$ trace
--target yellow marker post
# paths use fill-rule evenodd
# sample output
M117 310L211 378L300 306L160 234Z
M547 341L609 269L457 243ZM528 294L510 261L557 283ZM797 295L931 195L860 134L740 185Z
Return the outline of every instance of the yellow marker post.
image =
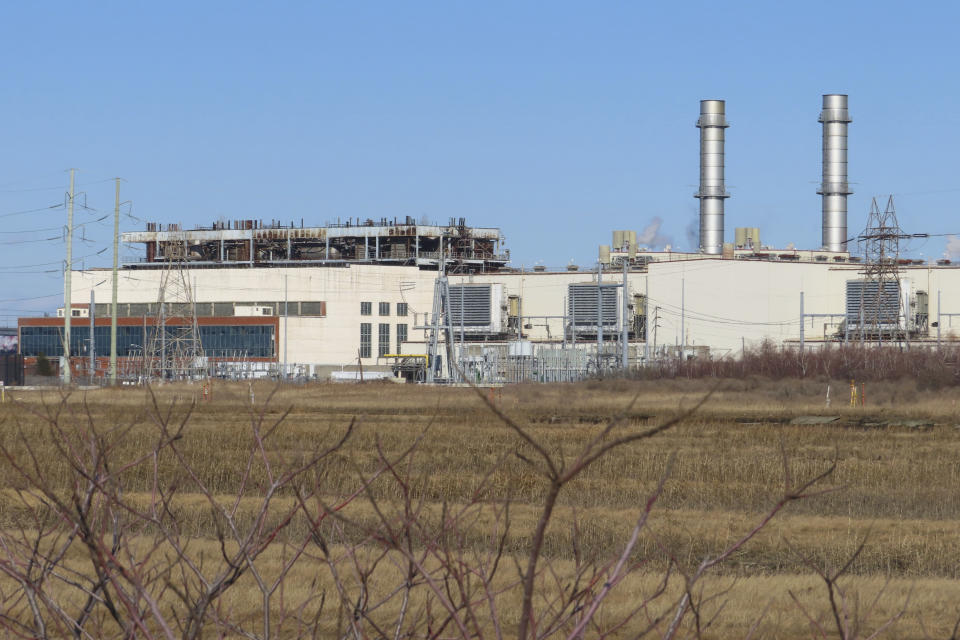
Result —
M858 397L857 388L855 380L850 380L850 406L856 407L858 403Z

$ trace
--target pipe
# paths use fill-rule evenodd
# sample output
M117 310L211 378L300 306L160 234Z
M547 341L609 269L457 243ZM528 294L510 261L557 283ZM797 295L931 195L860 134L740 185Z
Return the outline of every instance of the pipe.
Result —
M700 187L694 197L700 200L699 249L701 253L716 255L722 254L724 238L724 200L729 197L725 189L724 160L725 128L730 127L725 118L725 100L702 100L700 115L696 125L700 130Z
M848 96L844 94L824 94L823 99L823 107L819 119L822 124L822 181L817 193L822 196L822 246L826 251L847 252L847 196L853 193L849 187L847 170L848 160L848 147L847 138L848 124L852 121L848 112Z

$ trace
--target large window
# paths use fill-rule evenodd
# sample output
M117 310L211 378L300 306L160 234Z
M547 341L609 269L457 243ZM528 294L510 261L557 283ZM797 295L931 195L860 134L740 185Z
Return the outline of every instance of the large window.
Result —
M379 302L379 316L390 316L390 302Z
M198 329L202 348L208 357L274 357L274 325L201 325ZM37 356L41 351L47 356L55 357L63 355L62 343L63 327L22 326L20 344L22 356ZM146 325L146 338L142 326L117 326L117 354L122 357L141 354L153 337L156 327L152 325ZM80 325L71 327L71 356L90 356L89 326ZM95 326L94 337L96 356L107 358L110 354L110 326ZM178 327L168 326L166 330L169 337L179 332Z
M273 341L274 327L270 325L216 326L204 325L199 327L199 332L201 344L206 355L210 357L223 357L227 358L242 357L274 357Z
M402 354L402 346L403 342L407 341L408 335L408 324L396 324L397 342L396 354Z
M372 338L372 327L371 323L361 323L360 328L360 358L370 358L372 350L371 348Z
M378 348L378 356L384 356L390 353L390 325L387 323L379 323Z
M408 316L408 304L404 302L405 303L397 303L396 307L396 311L398 316Z
M366 316L372 315L372 302L361 302L361 315Z

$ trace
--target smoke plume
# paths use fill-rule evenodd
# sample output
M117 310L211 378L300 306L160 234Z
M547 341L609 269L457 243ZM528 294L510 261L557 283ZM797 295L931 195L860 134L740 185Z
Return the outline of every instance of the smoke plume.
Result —
M947 236L947 241L943 257L952 261L960 260L960 238L954 235Z
M687 224L685 231L688 251L695 252L699 251L699 217L695 217Z
M661 217L654 217L647 225L637 236L637 244L640 246L645 246L653 249L662 247L668 244L672 244L672 239L669 235L661 234L660 229L663 223Z

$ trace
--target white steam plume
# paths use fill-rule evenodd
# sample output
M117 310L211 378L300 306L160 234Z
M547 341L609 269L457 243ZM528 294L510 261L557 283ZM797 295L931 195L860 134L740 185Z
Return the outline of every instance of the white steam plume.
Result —
M672 243L672 238L668 235L662 234L659 232L663 222L660 217L654 217L647 225L637 236L637 245L652 248L658 248Z
M960 260L960 238L954 235L947 235L947 241L943 256L947 259L954 261L955 260Z

